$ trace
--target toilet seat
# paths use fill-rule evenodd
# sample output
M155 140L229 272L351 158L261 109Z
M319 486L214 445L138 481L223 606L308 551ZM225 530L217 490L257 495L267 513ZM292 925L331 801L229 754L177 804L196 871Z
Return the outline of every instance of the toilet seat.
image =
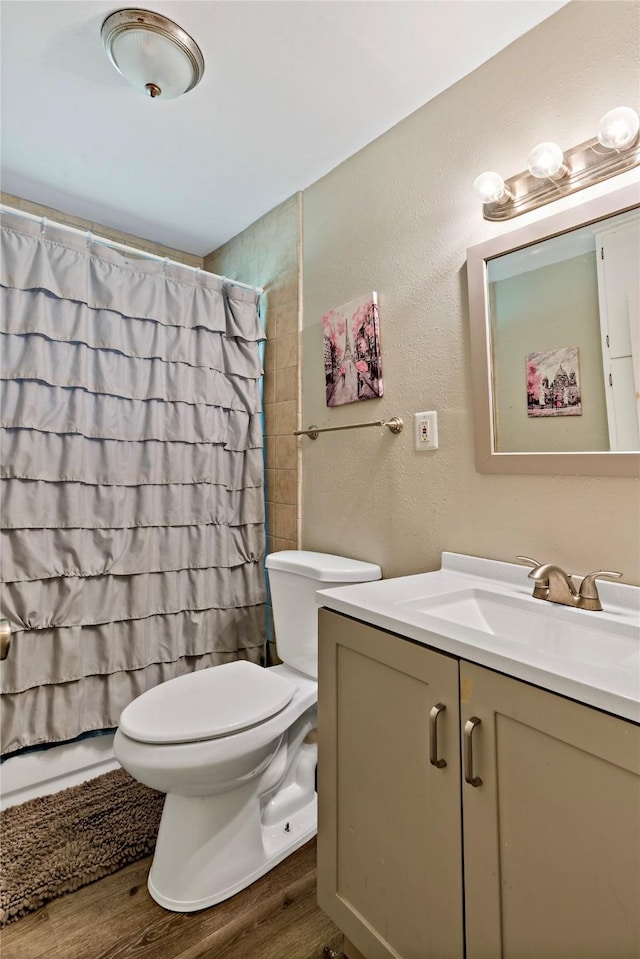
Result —
M261 723L272 717L287 706L296 691L296 686L282 675L246 661L235 661L176 677L146 691L124 709L120 718L120 729L126 736L141 743L162 744L187 743L223 737Z

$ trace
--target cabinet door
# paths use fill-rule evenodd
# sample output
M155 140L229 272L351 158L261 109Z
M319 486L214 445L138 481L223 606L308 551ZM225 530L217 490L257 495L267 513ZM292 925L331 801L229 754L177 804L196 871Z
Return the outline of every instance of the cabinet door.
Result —
M367 959L452 959L463 956L462 881L459 750L458 661L406 640L326 610L320 610L319 668L318 763L319 830L318 835L318 902ZM430 712L438 703L447 707L436 717L438 756L430 757ZM430 758L446 760L444 766L431 765Z
M463 782L464 859L467 959L637 959L640 955L640 728L634 724L463 661L460 668L463 741L463 764L468 758L468 739L471 732L473 768L463 770L476 778L476 786ZM480 725L466 725L479 718Z

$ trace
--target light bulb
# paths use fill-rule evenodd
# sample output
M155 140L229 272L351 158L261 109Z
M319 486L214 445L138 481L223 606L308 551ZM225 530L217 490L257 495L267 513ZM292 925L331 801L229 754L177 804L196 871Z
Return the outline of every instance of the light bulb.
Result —
M606 148L618 150L628 148L637 138L640 127L640 119L636 111L629 107L618 107L607 112L600 120L597 131L597 140Z
M565 175L567 169L564 163L564 156L560 147L552 142L542 142L532 149L527 158L528 168L531 174L537 178L543 178L558 179Z
M492 171L485 171L476 178L473 184L473 188L478 197L482 200L483 204L505 202L512 196L505 184L504 180L500 174Z

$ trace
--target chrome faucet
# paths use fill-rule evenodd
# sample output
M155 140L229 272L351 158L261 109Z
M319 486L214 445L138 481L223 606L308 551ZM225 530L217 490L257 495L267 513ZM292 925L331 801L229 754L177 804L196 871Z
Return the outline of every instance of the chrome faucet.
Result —
M529 578L533 579L536 585L546 589L546 596L536 598L543 598L550 602L564 605L577 606L578 592L569 574L557 565L551 564L544 564L536 567L528 574Z
M539 564L534 559L518 555L518 559L534 567L528 575L534 582L533 597L554 603L571 606L584 610L601 611L602 607L596 584L596 578L621 578L622 573L611 571L596 571L589 574L582 579L579 589L575 586L571 575L555 564Z

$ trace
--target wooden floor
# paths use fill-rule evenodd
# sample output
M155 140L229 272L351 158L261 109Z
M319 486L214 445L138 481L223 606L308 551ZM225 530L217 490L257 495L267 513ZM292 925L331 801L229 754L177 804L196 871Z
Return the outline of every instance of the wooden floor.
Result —
M54 901L36 913L24 917L6 927L0 935L1 959L180 959L340 959L342 935L316 904L316 843L312 840L261 879L228 901L197 913L182 914L165 911L152 900L145 885L151 857L131 865L108 877Z

